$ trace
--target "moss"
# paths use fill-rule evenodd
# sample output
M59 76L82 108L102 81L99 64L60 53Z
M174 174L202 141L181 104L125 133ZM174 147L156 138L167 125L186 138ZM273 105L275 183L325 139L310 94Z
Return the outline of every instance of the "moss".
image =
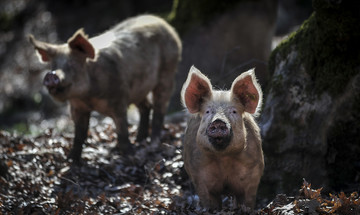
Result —
M315 12L302 25L297 31L292 34L275 49L270 56L269 65L269 71L271 75L274 71L278 55L283 59L291 52L293 46L298 52L298 61L295 62L296 66L304 65L306 70L315 84L314 86L308 86L318 94L327 91L334 96L341 94L350 79L357 73L356 69L359 65L360 59L360 25L357 24L360 22L359 13L359 8L356 2L352 4L342 2L334 5L325 1L315 0L313 2Z
M13 132L15 131L20 134L31 134L31 133L26 123L19 123L15 124L12 128L8 129L9 132Z
M3 12L5 13L0 13L0 30L6 32L4 31L8 31L13 27L14 23L14 16L13 16L10 14Z
M206 0L199 0L195 1L189 0L173 0L173 7L167 19L176 29L182 35L189 29L194 26L207 24L208 22L216 16L230 9L234 8L234 4L235 5L244 0L230 0L226 1Z
M286 59L287 55L291 52L292 48L294 45L293 41L295 36L298 32L299 30L290 34L287 38L280 42L280 43L271 53L269 58L268 69L271 75L275 72L275 69L276 65L278 62L277 58L279 57L282 59Z

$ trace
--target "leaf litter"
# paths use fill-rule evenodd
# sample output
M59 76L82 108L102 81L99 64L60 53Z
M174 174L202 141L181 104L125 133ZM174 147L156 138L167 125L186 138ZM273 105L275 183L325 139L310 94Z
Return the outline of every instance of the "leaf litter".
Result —
M254 211L244 207L234 207L232 198L223 198L224 208L218 211L210 211L203 208L199 205L199 200L184 169L181 153L182 147L181 140L186 124L182 122L165 124L160 146L155 146L145 141L141 143L135 143L136 132L137 128L133 125L129 126L130 139L136 148L136 154L123 156L112 150L116 144L116 136L113 122L106 118L98 122L92 122L84 148L82 156L82 164L77 166L67 161L66 156L71 149L73 136L71 129L60 131L50 128L35 136L25 136L0 130L0 214L169 214L360 214L360 202L358 193L354 192L348 195L344 193L337 194L321 195L321 189L314 190L308 182L304 182L297 197L289 197L284 194L277 195L275 199L264 208Z

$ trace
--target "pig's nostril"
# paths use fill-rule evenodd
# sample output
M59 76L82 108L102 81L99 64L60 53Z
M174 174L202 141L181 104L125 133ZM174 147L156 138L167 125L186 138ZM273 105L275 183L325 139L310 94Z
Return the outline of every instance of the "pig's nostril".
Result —
M227 128L226 124L224 124L226 123L220 120L216 120L212 123L211 124L209 128L211 130L216 130L218 129L222 130L226 130Z
M224 122L220 120L216 120L210 124L207 130L207 134L212 137L216 138L226 136L230 133L228 128L225 122Z
M54 71L50 72L49 72L45 75L43 83L46 87L54 87L60 84L60 80L59 78Z

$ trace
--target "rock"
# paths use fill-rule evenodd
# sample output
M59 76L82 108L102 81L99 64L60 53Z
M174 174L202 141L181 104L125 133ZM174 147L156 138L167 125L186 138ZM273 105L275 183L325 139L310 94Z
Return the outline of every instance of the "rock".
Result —
M265 171L259 193L265 196L283 192L293 195L304 177L315 186L322 187L326 190L350 189L354 184L359 183L360 148L359 143L360 121L360 58L359 47L360 29L358 24L360 20L358 4L344 1L329 1L313 0L314 13L303 24L298 31L291 35L272 52L269 64L269 71L272 76L269 86L265 93L265 101L262 114L259 120L262 131L265 160Z

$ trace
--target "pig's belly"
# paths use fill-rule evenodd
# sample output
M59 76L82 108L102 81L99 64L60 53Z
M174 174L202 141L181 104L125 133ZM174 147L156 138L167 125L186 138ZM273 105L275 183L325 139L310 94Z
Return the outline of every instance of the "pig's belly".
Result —
M155 87L157 83L156 74L155 74L146 78L146 80L144 80L134 81L134 82L129 93L129 104L133 103L134 104L138 104L144 100L147 96Z

